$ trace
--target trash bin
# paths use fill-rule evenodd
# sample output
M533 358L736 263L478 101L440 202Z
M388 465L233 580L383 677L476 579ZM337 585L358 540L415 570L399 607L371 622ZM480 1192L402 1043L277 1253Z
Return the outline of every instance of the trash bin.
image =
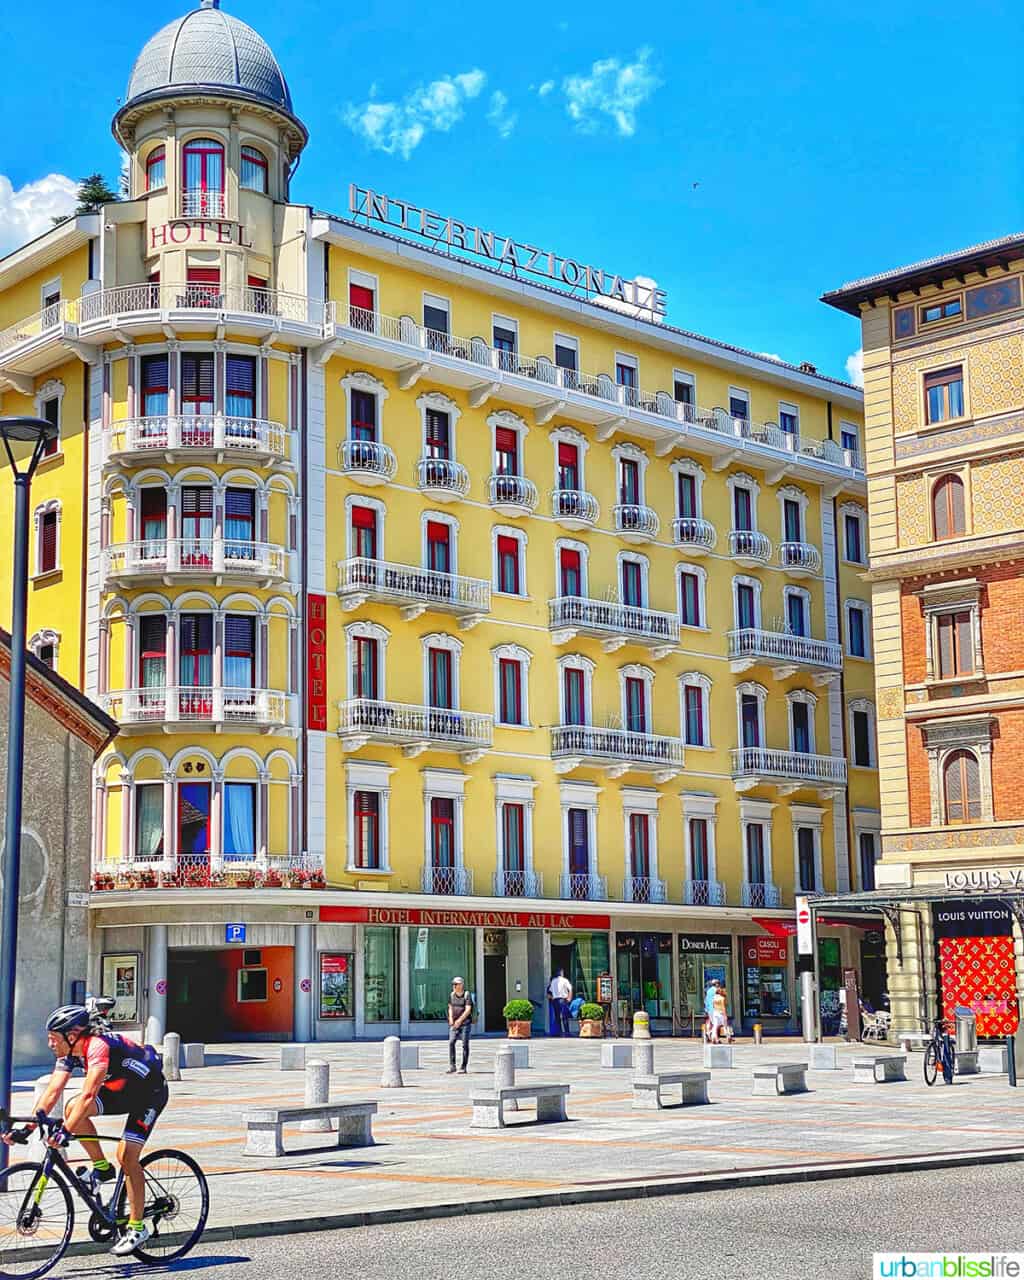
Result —
M957 1053L967 1053L977 1050L976 1018L972 1010L964 1006L956 1006L955 1011L955 1044Z

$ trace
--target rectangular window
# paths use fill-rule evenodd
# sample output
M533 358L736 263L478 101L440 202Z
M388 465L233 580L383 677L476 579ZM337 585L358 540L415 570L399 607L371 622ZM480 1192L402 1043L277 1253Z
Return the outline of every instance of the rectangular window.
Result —
M148 355L141 358L141 378L142 410L143 416L158 416L168 412L169 360L167 355Z
M502 851L504 870L508 872L525 872L525 813L523 804L513 803L505 803L502 807Z
M797 501L790 499L784 499L783 506L784 541L798 543L803 541L802 530L802 514L800 505Z
M695 518L699 516L697 496L697 488L696 477L688 473L680 472L678 476L677 487L678 513L680 518Z
M857 563L863 563L863 547L861 517L857 515L846 514L844 518L844 542L845 558L848 562Z
M619 502L624 505L640 505L640 474L639 463L634 459L622 458L620 462L620 487Z
M446 649L430 648L428 652L427 670L428 678L428 703L431 707L441 709L453 709L454 703L452 652Z
M195 542L212 539L213 531L213 492L211 488L203 488L196 486L184 486L181 491L181 533L183 539ZM201 546L194 546L182 552L194 563L204 554L205 549Z
M181 412L186 415L212 414L214 407L214 357L212 353L186 353L181 354Z
M376 700L378 696L378 642L374 637L354 637L352 648L352 659L353 663L352 678L353 697L371 700Z
M492 332L492 345L497 354L499 368L508 371L515 372L517 368L516 354L517 350L517 331L514 322L503 320L494 320Z
M351 326L364 332L373 332L375 327L375 318L374 314L376 307L375 290L367 285L350 282L349 287L349 321Z
M578 597L582 595L582 559L580 551L562 547L559 552L560 592L561 597Z
M571 443L559 442L557 448L558 482L558 489L565 491L578 491L580 486L579 450L577 446Z
M705 746L704 706L704 690L698 685L685 685L684 691L685 741L686 745L695 746Z
M866 621L864 610L858 607L850 607L847 614L848 620L848 649L851 656L867 657Z
M616 360L615 373L616 384L623 389L624 402L628 405L635 405L638 401L638 371L636 363L626 358Z
M924 375L924 386L926 417L926 423L931 424L962 417L964 413L963 382L962 366L956 366Z
M641 564L632 560L622 560L621 565L621 581L622 603L626 605L639 608L643 607L643 573Z
M554 348L554 356L556 368L572 372L576 372L578 368L578 351L575 343L566 339L561 339L556 336Z
M428 331L427 336L428 347L433 350L447 351L449 345L447 339L450 333L450 318L448 300L425 294L423 305L423 326Z
M355 864L359 869L374 870L381 870L380 825L380 793L373 791L359 790L354 793L353 807L354 851Z
M563 673L564 703L564 722L568 725L586 725L585 686L585 674L582 669L566 667Z
M646 686L642 679L635 677L627 677L625 681L625 694L626 728L629 732L645 734L647 730L647 719Z
M39 644L36 655L40 662L52 670L55 669L56 664L55 655L55 647L53 643Z
M39 548L38 553L38 574L43 574L55 571L58 566L57 560L58 546L58 514L54 511L43 513L39 520L38 529Z
M806 600L804 596L791 590L786 597L786 617L787 629L790 634L798 636L808 636Z
M733 529L739 531L753 531L753 513L752 494L747 488L740 486L735 486L733 492Z
M163 857L163 783L151 783L135 785L135 857L137 861L157 860Z
M268 997L267 968L260 968L242 968L238 970L237 1003L267 1002Z
M691 880L705 882L710 878L708 827L707 818L692 818L688 821L690 848L690 864Z
M179 685L185 688L208 688L212 686L213 618L211 614L185 614L180 617L178 629L179 637Z
M431 459L450 460L451 456L450 427L449 415L445 412L429 408L426 411L426 436L425 440L426 456Z
M441 521L427 521L427 568L434 572L447 574L451 573L451 526Z
M700 603L700 580L697 574L683 571L680 576L681 592L681 623L686 626L697 627L702 626Z
M256 686L255 656L255 639L256 619L252 616L227 614L224 621L224 685L231 688L252 689Z
M523 724L522 691L522 667L520 662L512 659L499 659L499 719L503 724L519 725Z
M42 407L43 416L56 430L56 434L45 443L42 453L43 458L56 456L60 449L60 399L52 398L44 403Z
M210 851L210 783L180 782L178 786L177 807L178 853L189 855L208 855Z
M166 617L162 614L144 614L139 621L139 683L141 688L164 688L166 681Z
M806 703L794 702L791 706L793 738L793 751L804 754L811 754L811 732L810 709Z
M779 407L779 427L785 434L795 437L799 436L799 410L797 406L780 402Z
M588 876L590 869L589 844L589 815L586 809L569 809L568 814L569 872L570 876Z
M850 452L856 455L859 447L859 438L857 428L851 424L841 423L841 447L845 450Z
M731 417L745 420L749 419L750 414L749 403L749 393L740 389L730 388L729 393L729 413Z
M520 594L520 545L517 538L506 535L499 535L497 539L497 591L508 594Z
M186 293L183 304L187 307L216 307L222 304L220 269L215 268L186 267Z
M755 748L761 745L759 704L756 696L744 693L741 698L741 716L742 746L746 748Z
M852 715L853 727L853 764L860 767L872 767L872 754L870 720L868 712L861 710L855 710Z
M399 1020L398 976L399 970L397 947L399 932L396 928L366 926L363 931L364 941L364 981L363 986L364 1018L367 1023L395 1022Z
M371 560L377 558L377 513L375 508L352 505L351 513L352 552L354 556Z
M252 783L225 782L224 787L223 843L225 859L250 860L256 858L256 786Z
M739 629L757 629L757 620L756 597L754 588L750 584L740 583L736 587L737 624Z
M228 354L226 358L226 397L225 408L228 417L256 418L256 360L252 357ZM226 428L227 432L230 436L230 428Z
M813 829L802 827L797 829L797 848L799 885L802 892L815 892L818 888L817 884L815 850L815 837Z
M431 837L431 863L433 867L447 869L455 867L454 819L454 802L452 798L434 796L430 801Z
M959 318L962 314L962 303L960 298L956 297L944 301L925 304L920 307L919 315L921 325L933 324L938 321Z
M941 680L974 674L972 617L970 611L957 612L939 615L936 621L936 630L938 654L938 673Z
M865 891L875 890L876 839L874 833L862 832L859 837L859 854L861 881L861 888Z
M765 853L763 824L758 823L747 823L746 831L747 879L750 884L765 884Z
M518 456L519 442L519 434L512 428L496 427L495 432L495 474L502 475L519 475L519 460Z
M377 401L376 396L368 392L357 390L351 390L351 425L350 436L354 440L377 442Z
M676 402L692 408L695 404L695 380L692 375L676 372L673 381L673 397Z
M255 540L255 491L251 489L229 488L225 490L224 523L224 534L228 544L225 550L226 556L230 558L250 558L252 554L250 546Z
M645 813L630 813L628 817L630 865L631 875L634 879L647 879L651 876L650 859L650 846L649 815Z

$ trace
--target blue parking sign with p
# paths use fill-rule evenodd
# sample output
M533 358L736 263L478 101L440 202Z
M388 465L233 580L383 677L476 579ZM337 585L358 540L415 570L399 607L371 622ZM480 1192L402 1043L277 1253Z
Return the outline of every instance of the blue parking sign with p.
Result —
M243 923L227 923L225 927L225 939L227 944L238 943L244 943L246 939L246 925Z

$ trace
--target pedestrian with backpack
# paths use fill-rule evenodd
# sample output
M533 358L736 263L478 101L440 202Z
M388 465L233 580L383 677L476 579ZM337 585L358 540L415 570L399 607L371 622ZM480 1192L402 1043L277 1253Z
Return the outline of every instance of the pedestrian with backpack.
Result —
M466 1075L469 1058L469 1045L474 1007L472 994L466 991L462 976L453 977L447 1012L449 1028L449 1043L450 1065L448 1074L456 1074L456 1044L460 1039L462 1043L461 1066L458 1073Z

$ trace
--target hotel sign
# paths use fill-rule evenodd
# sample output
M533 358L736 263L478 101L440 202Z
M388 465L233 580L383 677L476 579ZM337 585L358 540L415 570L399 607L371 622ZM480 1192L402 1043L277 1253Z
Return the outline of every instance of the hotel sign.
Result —
M178 219L150 228L150 251L170 245L199 245L204 244L212 246L235 245L244 248L253 248L253 242L247 239L244 225L230 221L201 219Z
M307 649L307 712L309 729L316 731L325 731L327 727L327 677L326 668L327 650L326 597L321 594L309 594L308 599Z
M427 926L478 927L489 929L518 928L606 930L610 927L610 917L606 915L582 915L562 913L413 908L322 906L319 910L321 922Z
M667 315L667 298L665 292L536 246L473 225L391 196L350 184L349 210L353 215L410 233L488 261L515 274L522 273L541 277L572 289L582 288L590 295L602 296L650 313L652 317Z

